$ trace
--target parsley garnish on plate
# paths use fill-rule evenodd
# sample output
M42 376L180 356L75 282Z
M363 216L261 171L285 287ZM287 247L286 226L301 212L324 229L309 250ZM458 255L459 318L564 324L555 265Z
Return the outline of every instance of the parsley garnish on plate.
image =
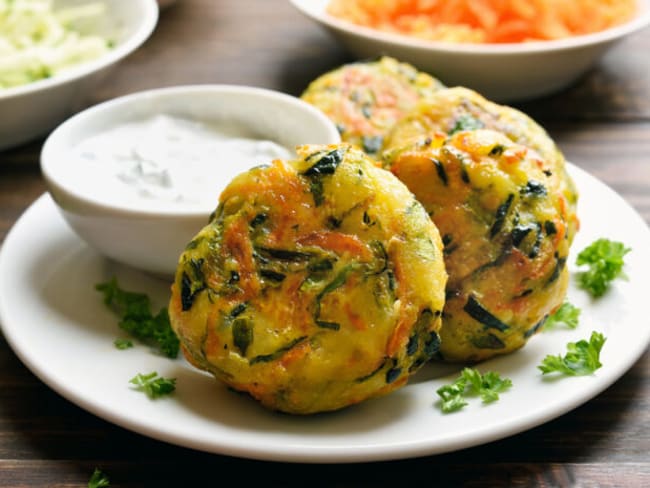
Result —
M581 309L568 302L564 302L554 313L549 316L544 325L544 330L552 329L558 326L562 325L570 329L574 329L578 327Z
M511 380L506 378L501 378L499 374L494 372L488 372L481 374L478 370L471 368L464 368L461 374L453 383L441 387L437 390L437 394L441 397L441 408L444 413L450 413L461 409L468 404L465 400L466 394L475 395L479 395L484 403L490 403L499 399L499 394L512 386Z
M105 488L110 486L109 478L102 472L96 468L90 478L88 482L88 488Z
M576 261L577 266L588 265L589 269L578 273L579 284L582 288L590 292L593 297L601 297L607 290L611 281L619 277L626 278L626 275L623 273L624 257L631 249L626 247L623 243L614 241L604 238L600 238L592 243L578 254Z
M158 373L154 371L148 374L138 374L130 380L131 384L135 385L136 389L145 393L149 398L154 399L172 393L175 389L176 378L166 378L158 376Z
M97 284L95 288L104 294L104 303L120 316L119 327L128 332L136 338L144 342L157 346L161 353L170 358L176 358L179 351L179 341L171 327L167 309L163 308L154 316L151 311L151 301L146 294L122 290L114 277L109 282Z
M133 342L127 339L121 339L119 338L114 341L115 348L122 350L128 349L134 347Z
M591 334L589 341L581 340L575 343L571 342L567 344L567 352L565 356L557 355L547 355L538 367L544 374L555 373L555 372L571 376L585 376L593 373L602 366L600 359L600 352L606 340L603 334L595 331Z

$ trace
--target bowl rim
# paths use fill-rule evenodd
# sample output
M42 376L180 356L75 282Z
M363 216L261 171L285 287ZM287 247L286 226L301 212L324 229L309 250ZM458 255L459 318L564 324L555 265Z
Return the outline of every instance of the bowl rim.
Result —
M644 28L650 25L650 0L637 0L638 12L633 18L622 24L600 31L588 34L573 36L561 39L520 43L483 44L479 43L457 43L420 39L404 35L390 33L354 24L350 22L336 18L326 13L325 8L327 0L289 0L293 6L304 15L328 28L347 34L363 38L370 41L391 44L395 47L405 48L423 51L451 54L477 54L489 56L517 55L569 50L593 46L617 40Z
M103 69L119 61L133 52L145 42L152 34L158 22L159 16L159 9L157 0L136 0L144 7L144 13L136 30L123 42L103 55L97 58L66 69L65 71L54 76L13 87L0 89L0 101L16 98L36 92L48 90L78 80Z
M331 137L332 143L340 142L340 135L334 123L320 110L297 97L286 93L270 89L246 85L222 84L194 84L159 88L141 91L111 99L90 107L74 115L55 128L45 140L40 155L40 169L48 187L54 188L68 198L75 201L96 212L107 215L135 218L169 220L181 218L205 218L214 208L208 211L199 209L167 207L159 209L134 207L128 204L116 202L109 203L100 198L95 198L78 193L73 185L68 185L56 169L61 150L72 149L73 145L61 146L60 139L75 131L77 127L85 125L86 121L103 117L104 112L121 106L126 107L160 97L182 97L200 94L238 94L249 97L269 99L293 106L298 110L308 113L314 120L318 121ZM151 114L165 112L162 110Z

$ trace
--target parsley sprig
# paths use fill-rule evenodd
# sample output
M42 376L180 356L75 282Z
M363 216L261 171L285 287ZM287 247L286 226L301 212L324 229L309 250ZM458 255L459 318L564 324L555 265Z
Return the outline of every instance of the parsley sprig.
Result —
M441 408L444 413L450 413L461 409L468 404L465 400L466 394L475 395L479 395L484 403L491 403L499 399L499 394L512 386L511 380L506 378L501 378L499 374L491 371L481 374L478 370L471 368L464 368L460 375L453 383L441 387L437 390L437 394L441 397Z
M88 482L88 488L105 488L110 486L109 478L101 471L98 469L96 467Z
M158 373L154 371L148 374L138 374L129 381L134 385L136 390L144 392L149 398L154 399L172 393L175 389L176 378L166 378L158 376Z
M121 289L115 277L108 282L97 284L96 289L104 294L104 303L117 313L121 317L118 326L143 342L155 345L166 357L176 358L179 351L179 341L171 327L167 308L162 308L155 317L151 311L151 301L146 294L127 291Z
M568 302L564 302L554 313L549 316L544 325L544 329L547 330L560 326L566 327L570 329L574 329L578 327L581 309Z
M600 359L600 352L606 340L603 334L595 331L591 334L589 341L581 340L575 343L571 342L567 344L567 352L565 356L557 355L547 355L538 367L544 374L555 373L555 372L571 376L585 376L593 373L602 366Z
M599 238L579 253L576 259L576 265L588 265L588 270L580 272L578 276L580 286L591 293L592 297L601 297L607 290L611 282L618 277L627 278L623 271L624 257L631 249L626 247L623 243L614 241L604 238Z
M119 339L115 339L114 344L114 346L118 349L123 350L128 349L134 347L133 343L131 340L118 338Z

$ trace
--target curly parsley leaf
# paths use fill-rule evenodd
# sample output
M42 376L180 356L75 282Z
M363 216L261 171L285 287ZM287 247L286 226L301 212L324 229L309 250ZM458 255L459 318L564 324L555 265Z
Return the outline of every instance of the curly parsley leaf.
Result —
M146 294L127 291L121 289L115 277L108 282L97 284L94 288L103 293L104 303L120 316L119 327L126 331L139 340L157 347L161 353L170 358L177 358L180 346L179 340L172 330L167 309L163 308L154 316L151 311L151 301Z
M593 373L602 366L600 359L600 352L606 340L603 334L595 331L591 334L589 341L581 340L575 343L567 343L567 352L565 356L557 355L547 355L538 367L544 375L555 372L571 376L585 376Z
M441 408L444 413L450 413L459 410L468 404L464 398L466 383L462 376L451 384L440 387L437 391L437 393L441 398Z
M102 472L96 468L90 478L88 482L88 488L105 488L110 486L109 478Z
M465 400L466 395L480 396L484 403L490 403L499 399L499 393L503 392L512 386L511 379L503 378L497 373L493 372L487 372L482 375L478 370L470 368L464 368L461 374L453 383L441 387L437 390L437 394L441 397L441 408L444 413L450 413L461 409L468 404Z
M480 387L477 392L481 396L483 403L490 403L499 399L499 393L504 392L512 386L511 380L506 378L501 378L499 374L494 372L489 371L483 375Z
M133 342L127 339L117 339L114 341L114 345L117 349L122 350L128 349L134 347Z
M625 247L624 243L608 240L610 239L602 238L595 241L579 253L576 259L576 265L587 265L589 269L578 274L579 283L582 288L590 292L593 297L601 297L607 290L611 281L619 277L626 278L626 276L623 272L624 256L632 249Z
M149 398L153 399L170 394L175 390L176 378L166 378L158 376L158 373L154 371L148 374L138 374L130 380L131 384L135 385L136 389L145 393Z
M554 313L549 316L544 325L545 330L551 329L558 326L564 326L570 329L574 329L578 327L581 309L568 302L564 302Z

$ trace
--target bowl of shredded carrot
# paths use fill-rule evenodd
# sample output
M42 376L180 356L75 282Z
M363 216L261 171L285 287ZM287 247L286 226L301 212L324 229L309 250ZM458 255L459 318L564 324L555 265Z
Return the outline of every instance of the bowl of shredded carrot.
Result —
M650 24L650 0L301 0L289 0L296 8L339 38L352 54L361 58L389 55L412 64L438 78L447 85L464 85L479 91L485 96L500 101L515 101L539 97L562 89L573 83L596 63L603 53L618 41Z

